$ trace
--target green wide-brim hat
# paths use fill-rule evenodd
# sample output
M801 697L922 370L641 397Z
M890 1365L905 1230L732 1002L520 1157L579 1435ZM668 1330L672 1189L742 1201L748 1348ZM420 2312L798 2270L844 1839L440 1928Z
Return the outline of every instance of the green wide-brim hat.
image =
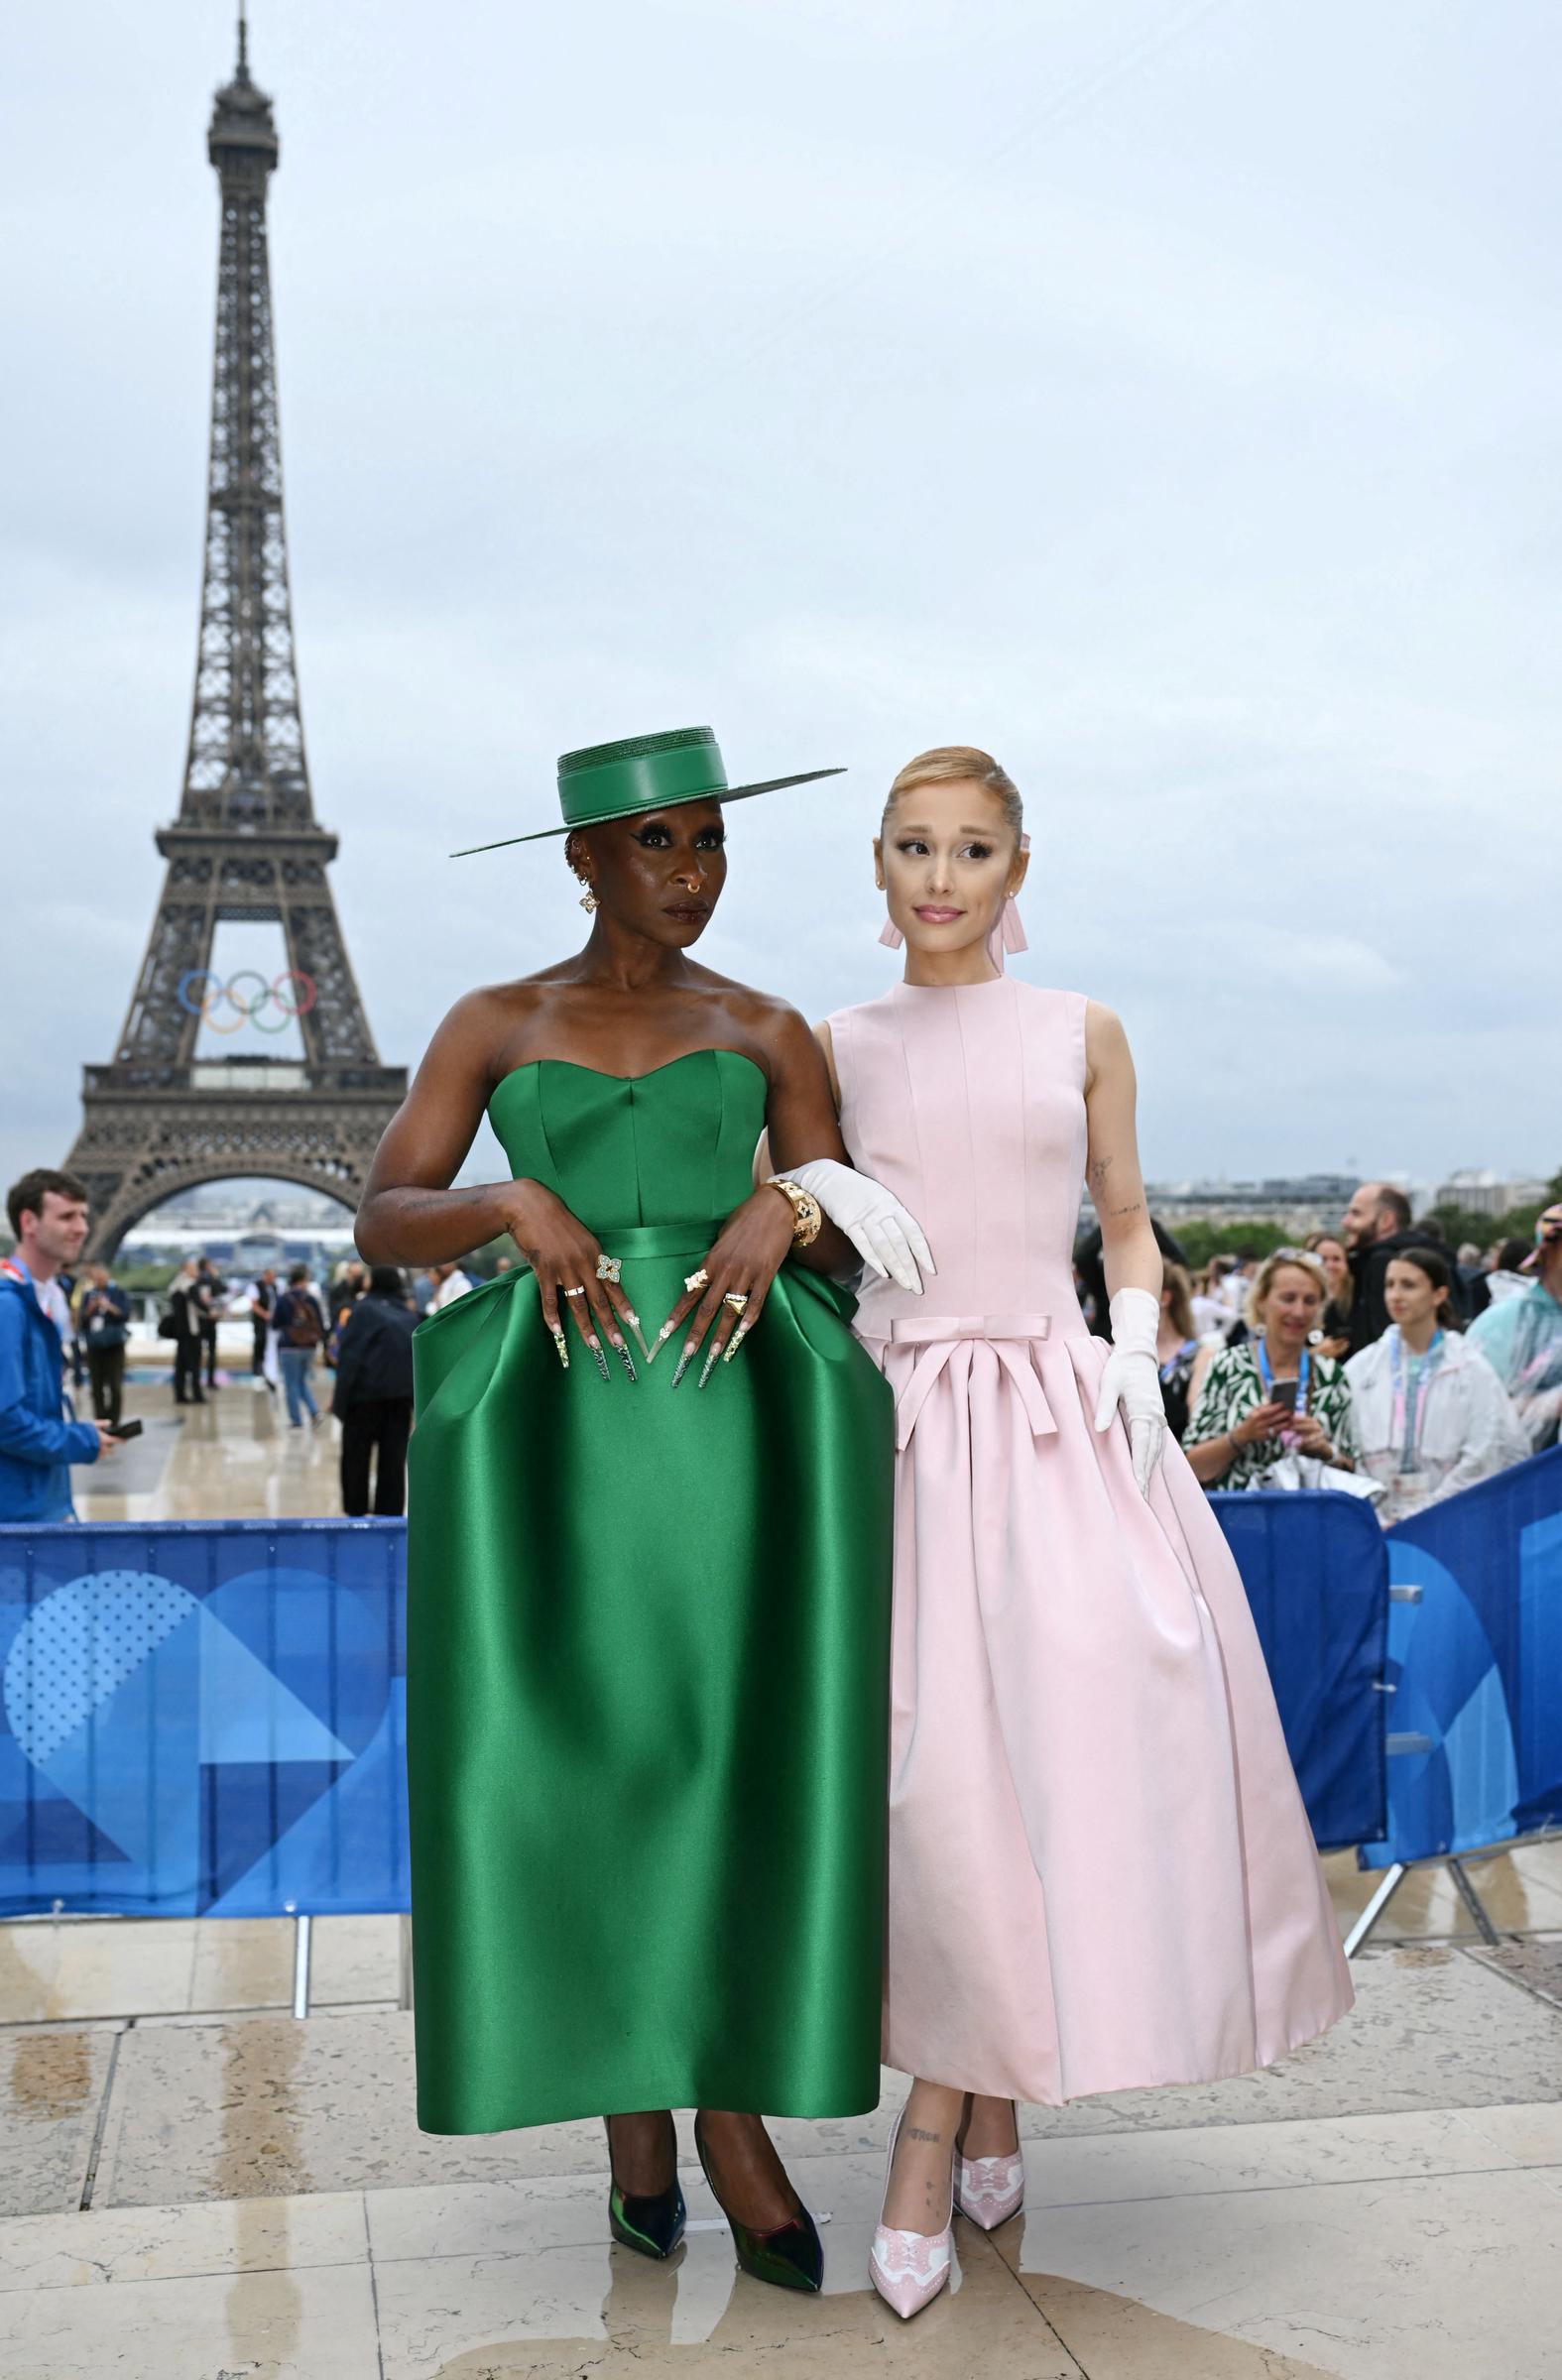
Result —
M449 855L468 856L572 831L653 810L707 799L736 800L845 773L841 768L816 770L735 786L728 783L721 752L710 727L702 726L622 740L561 755L557 764L557 784L562 823Z

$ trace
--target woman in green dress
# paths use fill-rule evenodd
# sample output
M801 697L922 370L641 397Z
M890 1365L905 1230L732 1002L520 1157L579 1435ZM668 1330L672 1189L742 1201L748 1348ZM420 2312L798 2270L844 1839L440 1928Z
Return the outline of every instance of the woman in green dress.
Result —
M607 2114L615 2235L650 2254L671 2253L683 2226L670 2108L694 2105L699 2153L748 2268L790 2287L819 2287L820 2245L762 2126L761 2114L857 2114L878 2103L894 1423L888 1387L847 1327L853 1303L826 1275L856 1265L854 1248L795 1183L753 1180L762 1132L778 1168L845 1154L818 1045L796 1012L690 959L726 880L722 803L772 786L727 788L715 740L702 728L565 756L558 769L565 849L594 919L583 950L529 977L470 993L445 1017L374 1160L356 1231L366 1260L430 1265L510 1234L526 1260L420 1326L410 1480L408 1708L420 2124L435 2132L483 2131ZM451 1189L486 1110L515 1178Z

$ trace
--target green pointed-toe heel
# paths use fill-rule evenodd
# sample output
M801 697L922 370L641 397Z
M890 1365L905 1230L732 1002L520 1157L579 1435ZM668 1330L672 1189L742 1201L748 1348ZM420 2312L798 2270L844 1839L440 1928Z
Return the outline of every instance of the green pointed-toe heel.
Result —
M811 2215L799 2202L798 2213L781 2225L762 2232L740 2222L722 2206L731 2231L740 2268L755 2278L775 2286L812 2294L821 2293L823 2278L823 2249ZM722 2202L711 2172L697 2121L694 2140L702 2171L719 2206Z
M672 2256L683 2240L686 2218L686 2206L675 2168L670 2186L661 2192L645 2195L627 2195L614 2178L610 2184L609 2212L612 2237L631 2250L661 2262ZM610 2119L604 2119L608 2133L611 2174L612 2133Z

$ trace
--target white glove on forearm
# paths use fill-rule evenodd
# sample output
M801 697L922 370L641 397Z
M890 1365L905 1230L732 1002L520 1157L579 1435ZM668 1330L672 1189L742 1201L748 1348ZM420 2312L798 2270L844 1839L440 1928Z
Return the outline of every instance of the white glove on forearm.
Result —
M1119 1290L1110 1301L1113 1347L1102 1376L1095 1421L1097 1431L1109 1429L1120 1406L1129 1428L1134 1475L1141 1493L1147 1497L1153 1474L1163 1460L1166 1425L1160 1389L1156 1349L1159 1325L1159 1303L1148 1291L1130 1287Z
M831 1222L852 1242L870 1268L882 1278L893 1277L900 1286L919 1295L922 1290L920 1270L930 1274L936 1271L924 1235L916 1221L883 1184L835 1160L818 1159L790 1168L785 1177L811 1193Z

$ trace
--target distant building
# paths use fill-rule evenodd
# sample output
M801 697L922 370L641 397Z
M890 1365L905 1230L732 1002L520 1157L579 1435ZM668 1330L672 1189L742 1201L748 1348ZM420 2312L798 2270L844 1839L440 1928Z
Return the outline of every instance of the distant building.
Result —
M1153 1215L1174 1233L1178 1221L1236 1222L1245 1219L1269 1219L1298 1234L1336 1226L1359 1183L1356 1175L1321 1173L1295 1177L1261 1177L1237 1180L1195 1180L1146 1184L1146 1198Z
M1490 1169L1465 1169L1456 1171L1436 1189L1434 1203L1498 1217L1518 1208L1541 1203L1546 1199L1549 1185L1544 1181L1529 1178L1505 1179Z
M221 1268L250 1276L268 1264L279 1267L291 1261L306 1261L319 1270L356 1254L351 1219L345 1217L335 1227L302 1222L252 1229L247 1221L206 1227L187 1223L169 1224L157 1215L125 1236L116 1260L122 1264L181 1262L189 1255L207 1255Z

